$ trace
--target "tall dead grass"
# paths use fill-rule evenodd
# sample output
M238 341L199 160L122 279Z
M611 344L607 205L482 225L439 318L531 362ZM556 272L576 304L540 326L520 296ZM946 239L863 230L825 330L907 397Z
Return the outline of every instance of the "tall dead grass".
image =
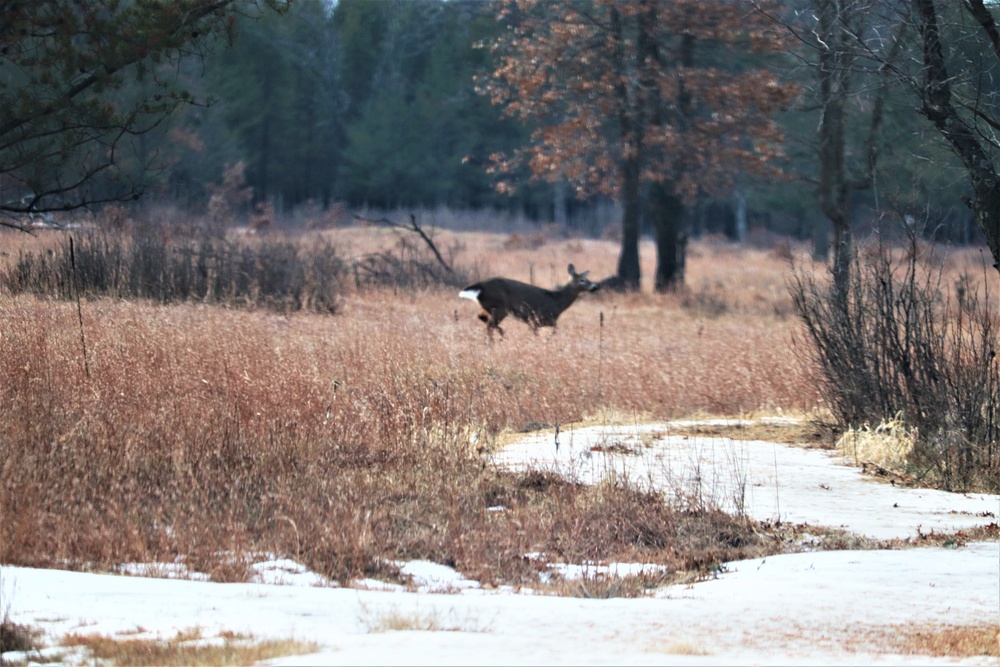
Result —
M738 303L712 316L682 306L680 297L644 295L585 297L562 317L556 335L511 325L504 341L490 345L472 306L450 290L431 288L402 292L385 287L345 295L339 316L283 315L199 305L156 306L147 303L95 300L81 306L90 375L85 370L75 304L0 294L0 563L106 568L122 562L180 559L222 581L247 577L245 554L264 551L287 555L334 579L391 574L387 559L424 558L455 566L468 575L493 583L536 582L538 566L523 556L537 550L574 559L633 557L687 571L709 568L714 561L779 549L740 518L684 512L627 485L610 483L591 488L495 471L484 456L495 434L536 424L568 423L610 409L659 419L698 412L735 414L764 409L812 410L819 400L806 372L786 351L794 322L768 305L757 310ZM590 245L535 248L536 265L606 267L614 246ZM483 272L510 275L490 254L474 255Z

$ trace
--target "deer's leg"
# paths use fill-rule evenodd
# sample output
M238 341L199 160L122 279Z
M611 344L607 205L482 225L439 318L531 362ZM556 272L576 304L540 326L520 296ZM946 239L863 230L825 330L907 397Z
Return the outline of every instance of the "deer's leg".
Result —
M501 328L496 320L490 319L487 323L487 332L489 336L489 339L492 343L493 339L493 334L494 330L498 331L502 339L504 337L504 333L502 328Z
M536 337L539 333L539 328L544 325L540 317L536 313L532 313L526 320Z
M507 313L503 308L497 308L491 312L491 319L492 327L499 332L501 337L505 336L503 330L500 326L500 322L506 317Z
M505 313L496 310L488 311L484 309L478 316L479 319L487 325L487 331L491 341L493 338L493 334L494 330L498 331L502 338L504 334L503 329L499 326L499 322L503 319Z

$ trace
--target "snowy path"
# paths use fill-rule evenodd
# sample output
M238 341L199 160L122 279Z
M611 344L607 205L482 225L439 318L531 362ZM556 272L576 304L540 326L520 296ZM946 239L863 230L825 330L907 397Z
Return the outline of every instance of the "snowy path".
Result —
M947 532L998 521L1000 497L986 494L954 494L936 490L900 488L872 479L839 459L835 452L719 437L670 435L664 424L647 424L629 427L594 426L560 434L560 447L555 448L553 433L532 434L505 448L498 458L500 464L514 469L528 466L555 471L590 484L608 475L624 475L659 489L680 488L733 513L741 508L753 518L845 528L858 534L879 539L916 536L918 532Z

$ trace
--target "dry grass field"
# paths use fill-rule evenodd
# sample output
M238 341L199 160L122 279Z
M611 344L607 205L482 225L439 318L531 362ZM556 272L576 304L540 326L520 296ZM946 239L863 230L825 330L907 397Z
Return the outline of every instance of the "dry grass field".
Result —
M687 290L671 295L602 293L584 296L561 317L557 333L544 329L537 335L519 321L505 322L506 338L490 344L476 307L451 288L348 290L335 315L288 314L193 304L167 306L100 298L74 303L0 294L0 563L102 569L127 561L171 561L177 558L220 581L244 580L253 552L281 553L337 580L366 575L393 577L388 559L424 558L451 565L484 583L535 582L537 566L522 555L539 550L573 559L633 558L669 564L678 574L706 572L719 561L787 550L783 536L707 507L686 505L613 481L588 489L546 474L514 475L493 469L484 456L502 434L585 420L638 420L786 412L815 415L823 413L814 379L792 350L797 327L785 285L788 250L760 250L701 240L689 248ZM598 278L614 273L618 245L608 241L441 231L435 241L470 281L498 274L550 287L565 282L568 262ZM393 231L371 228L345 228L322 232L345 258L392 246ZM22 248L41 249L53 238L3 232L0 260L10 262ZM654 248L642 246L644 280L653 272ZM500 503L508 512L488 512Z

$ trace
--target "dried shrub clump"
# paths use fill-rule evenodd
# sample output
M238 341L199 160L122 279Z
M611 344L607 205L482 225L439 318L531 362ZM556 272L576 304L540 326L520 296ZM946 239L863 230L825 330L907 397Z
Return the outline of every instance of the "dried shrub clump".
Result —
M212 665L218 667L255 664L279 657L312 653L318 650L317 644L291 639L258 640L250 636L242 636L231 633L223 633L219 638L222 642L204 642L200 630L196 629L180 632L173 639L159 640L132 638L119 638L98 634L70 634L63 639L63 646L83 648L93 662L101 664L126 665L135 667Z
M951 625L926 627L914 625L893 626L889 628L880 628L885 634L877 639L892 646L897 653L955 658L981 656L995 658L1000 657L1000 625L993 623L982 623L973 625L961 626Z
M901 414L897 414L895 419L884 421L873 428L867 424L857 429L851 428L841 435L836 444L839 454L854 460L858 465L872 465L877 469L899 474L906 472L908 459L914 447L915 434L903 423Z
M39 646L39 641L43 633L40 629L34 628L28 625L16 623L10 619L6 613L0 622L0 654L7 652L22 652L36 650Z
M320 242L307 247L291 240L270 237L232 241L206 233L194 238L171 235L167 229L142 224L129 233L93 232L63 239L49 252L22 252L12 266L0 272L0 284L14 294L26 293L65 299L104 297L127 299L149 299L162 303L193 301L235 306L253 306L285 311L337 312L348 272L347 264L330 244Z
M986 280L974 280L968 272L955 279L953 294L947 286L945 269L915 237L909 244L899 252L884 246L866 249L855 261L847 294L837 294L833 286L819 284L810 273L800 270L793 273L790 284L796 311L805 328L805 344L798 347L808 363L821 370L821 390L842 430L902 420L914 442L906 455L906 472L916 481L952 490L998 490L1000 483L1000 364L995 313Z

